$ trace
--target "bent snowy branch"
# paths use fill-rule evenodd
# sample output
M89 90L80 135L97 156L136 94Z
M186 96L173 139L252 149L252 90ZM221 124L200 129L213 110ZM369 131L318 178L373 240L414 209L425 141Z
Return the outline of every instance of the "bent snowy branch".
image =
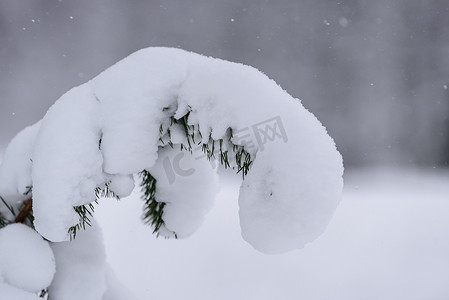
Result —
M189 236L197 229L211 205L217 189L216 175L208 160L218 159L223 166L234 167L246 175L242 183L239 199L242 236L258 250L269 253L278 253L302 247L323 232L341 198L343 168L342 161L333 141L319 121L303 107L300 101L292 97L261 72L253 68L176 49L162 48L148 48L134 53L88 82L66 93L48 111L33 141L31 179L33 186L33 208L36 230L52 242L68 240L68 230L79 222L79 217L73 208L88 204L95 200L95 189L108 183L112 191L123 198L130 194L134 186L132 175L145 171L155 179L155 188L149 209L159 213L156 203L164 203L161 218L154 224L163 235ZM197 147L208 159L197 159L194 154Z

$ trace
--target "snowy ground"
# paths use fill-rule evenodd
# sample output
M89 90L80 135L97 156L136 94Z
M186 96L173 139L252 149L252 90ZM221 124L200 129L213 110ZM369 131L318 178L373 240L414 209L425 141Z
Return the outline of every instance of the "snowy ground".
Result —
M214 208L199 231L193 236L184 240L166 240L152 236L151 229L140 222L141 202L137 192L118 203L112 199L104 199L98 207L96 214L103 228L108 259L122 281L141 299L223 300L254 299L260 300L269 299L344 300L405 299L410 300L449 299L449 171L401 170L379 169L352 171L345 175L345 191L344 198L325 234L304 249L277 256L263 255L242 240L239 227L237 206L239 178L222 177L222 188Z

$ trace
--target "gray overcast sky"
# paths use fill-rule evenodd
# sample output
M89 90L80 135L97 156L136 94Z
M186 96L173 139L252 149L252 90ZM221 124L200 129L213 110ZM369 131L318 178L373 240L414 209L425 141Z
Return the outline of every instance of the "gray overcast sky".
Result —
M445 0L414 0L376 1L356 0L334 1L329 0L235 1L127 1L111 0L87 1L2 0L0 6L0 148L5 147L8 141L22 128L40 119L51 104L67 90L88 80L118 60L138 49L149 46L172 46L251 65L261 70L276 81L291 94L303 100L304 104L321 120L335 139L347 165L372 163L415 164L447 164L449 149L448 135L449 127L449 17L449 2Z

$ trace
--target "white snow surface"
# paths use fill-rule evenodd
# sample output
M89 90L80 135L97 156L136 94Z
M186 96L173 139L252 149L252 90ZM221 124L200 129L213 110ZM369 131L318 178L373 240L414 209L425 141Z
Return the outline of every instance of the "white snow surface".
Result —
M96 221L92 219L92 226L80 231L74 240L69 242L52 243L51 246L55 255L56 261L56 272L54 280L48 290L51 298L61 300L77 300L81 299L86 300L129 300L135 299L133 295L117 280L113 272L107 263L104 249L102 233Z
M68 240L67 230L80 221L72 208L95 200L94 189L116 176L118 193L124 196L131 191L132 183L128 180L132 174L153 168L160 154L160 130L166 133L172 116L178 119L189 113L188 123L200 128L204 143L210 135L214 139L228 139L228 131L250 133L249 137L233 136L232 143L243 147L252 155L253 165L243 182L239 198L242 237L257 249L267 253L280 253L302 247L319 236L324 230L341 198L343 165L335 144L319 121L295 99L262 73L254 68L171 48L147 48L130 55L87 83L70 90L55 103L44 117L36 139L32 157L33 208L36 229L46 238L54 242ZM190 235L199 223L186 218L175 220L181 214L173 212L188 206L194 220L202 220L212 202L200 200L190 205L181 205L179 200L166 201L175 204L166 213L172 230L185 231L180 235ZM189 189L205 193L214 191L214 187L206 187L207 177L202 181L194 178ZM179 131L173 128L175 142L183 143ZM182 192L171 188L169 193L176 197Z
M12 224L0 229L0 243L1 247L0 256L0 299L36 299L27 293L37 293L49 286L53 278L55 271L55 261L53 253L48 243L35 231L26 225L20 224ZM9 296L6 295L17 295L17 297Z
M39 298L36 293L30 293L14 287L1 281L0 282L0 299L22 300L42 300L42 298Z
M345 175L345 188L342 201L324 234L303 249L282 255L264 255L255 251L241 239L236 199L239 193L240 176L228 178L219 172L222 186L213 209L203 225L193 237L181 240L149 238L152 230L138 220L141 210L140 194L136 191L128 200L113 203L107 199L101 201L96 214L103 229L107 254L110 263L123 283L127 286L141 299L177 300L182 299L209 300L245 300L249 299L266 300L280 299L291 300L303 299L310 300L392 300L405 299L410 300L449 299L449 170L421 169L380 169L349 170ZM121 216L125 222L116 222L116 215Z
M104 294L102 300L135 300L137 299L131 291L120 282L115 273L109 265L107 265L105 272L107 288Z
M35 144L33 156L32 178L33 184L33 202L34 224L37 230L46 238L55 242L69 239L68 230L79 222L79 218L73 207L89 203L95 200L95 188L102 185L105 181L103 170L103 158L99 149L99 142L101 135L101 128L100 121L97 115L100 109L100 105L86 84L71 90L62 96L49 110L43 119Z

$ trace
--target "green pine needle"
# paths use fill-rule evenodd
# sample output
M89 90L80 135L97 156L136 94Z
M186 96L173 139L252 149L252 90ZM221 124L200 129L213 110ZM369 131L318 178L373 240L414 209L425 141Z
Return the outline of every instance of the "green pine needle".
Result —
M85 230L86 226L86 225L90 227L91 226L91 222L90 217L93 217L94 210L95 208L92 203L75 207L74 208L75 212L79 215L80 222L76 225L69 228L70 241L76 238L77 232L81 230L81 229ZM96 201L94 202L98 204L98 200L94 200Z
M163 215L164 211L165 203L156 201L155 192L156 194L156 180L148 171L144 170L138 174L143 178L141 184L143 195L143 200L145 201L143 219L146 224L151 225L153 229L153 233L158 234L159 230L164 224Z
M10 222L0 214L0 229L10 224Z
M94 203L98 204L98 199L107 197L110 198L115 198L120 201L120 197L113 192L109 187L109 183L106 183L103 188L98 187L95 189L96 199L94 202L85 205L74 207L75 212L78 214L80 220L78 224L69 228L68 232L71 240L75 239L78 231L82 229L85 230L86 226L91 226L91 219L93 216L95 209Z
M181 151L193 152L193 146L200 146L202 151L206 156L209 161L213 159L218 159L222 166L226 168L236 167L237 173L241 173L244 178L247 174L252 164L252 157L243 147L232 143L233 131L229 127L225 139L214 140L212 137L212 131L208 132L209 140L205 143L200 142L205 133L201 131L199 125L189 125L188 120L190 112L178 119L174 118L174 113L177 109L171 107L167 108L162 108L169 118L169 122L160 125L159 130L160 136L159 140L163 147L168 145L173 148L171 140L171 127L176 124L182 125L186 139L186 143L180 145ZM144 206L143 221L153 227L153 233L159 235L159 229L165 224L163 219L165 203L156 201L156 180L146 169L139 174L141 178L141 185L143 194ZM229 145L228 150L224 145Z
M11 206L0 196L0 202L1 200L6 207L11 213L15 218L16 216L16 214L13 207Z

